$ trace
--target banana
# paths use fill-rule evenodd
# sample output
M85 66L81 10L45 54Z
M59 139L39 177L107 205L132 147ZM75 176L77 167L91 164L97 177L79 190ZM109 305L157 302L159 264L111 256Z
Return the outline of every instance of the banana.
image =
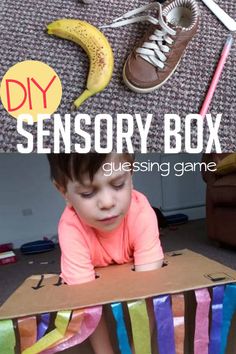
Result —
M97 28L85 21L74 19L59 19L47 25L47 34L54 35L75 42L83 48L89 57L90 64L86 88L82 94L74 101L73 108L77 108L88 98L105 89L105 88L109 83L111 79L113 71L114 63L113 53L109 43L105 36Z

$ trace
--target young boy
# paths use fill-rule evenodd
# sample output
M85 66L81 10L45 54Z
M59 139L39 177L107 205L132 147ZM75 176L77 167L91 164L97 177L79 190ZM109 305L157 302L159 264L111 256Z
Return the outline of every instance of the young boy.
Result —
M95 153L83 154L49 154L48 158L53 182L64 198L67 205L61 217L58 230L61 253L61 276L68 285L87 282L95 279L95 267L107 266L111 264L123 264L129 262L133 262L136 271L154 270L162 266L163 254L159 238L159 234L156 216L145 196L133 189L132 182L132 171L133 155L127 154L99 154ZM95 354L114 354L109 338L105 321L102 315L100 323L90 338ZM113 168L107 176L106 171L108 166Z

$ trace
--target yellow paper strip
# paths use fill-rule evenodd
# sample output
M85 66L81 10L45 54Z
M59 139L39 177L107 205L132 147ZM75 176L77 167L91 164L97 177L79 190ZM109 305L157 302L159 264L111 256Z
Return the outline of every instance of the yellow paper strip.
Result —
M134 343L135 351L136 354L152 354L151 349L151 341L150 334L149 321L147 313L146 304L145 300L139 300L141 301L130 302L128 303L128 307L131 321L132 331Z
M80 310L74 310L72 314L71 320L69 324L64 337L59 341L55 344L51 346L50 347L49 349L56 347L54 346L58 346L62 343L64 343L79 332L81 327L82 322L84 318L84 310L78 309ZM66 349L66 346L65 347Z
M34 345L27 349L22 352L22 354L37 354L41 352L57 342L63 338L66 332L70 319L71 315L71 311L61 311L59 312L58 312L55 320L55 324L56 328L47 334L34 344Z

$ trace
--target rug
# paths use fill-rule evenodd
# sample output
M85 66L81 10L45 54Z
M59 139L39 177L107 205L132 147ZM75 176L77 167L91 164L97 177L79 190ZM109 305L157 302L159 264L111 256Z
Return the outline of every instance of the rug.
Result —
M73 152L74 143L84 143L83 138L77 134L73 132L73 119L77 113L85 113L90 115L92 123L81 128L91 134L92 148L94 148L94 124L95 116L100 113L105 113L113 116L113 149L116 150L116 117L118 113L125 113L133 115L138 112L144 121L148 113L153 115L147 139L148 152L164 152L164 118L166 113L175 113L181 117L182 151L185 151L185 116L190 113L198 113L210 82L228 33L228 31L207 8L201 0L197 0L200 8L200 24L197 34L189 45L181 62L173 76L159 89L149 94L138 94L130 91L124 84L122 80L122 69L126 58L133 46L142 35L145 29L145 24L134 24L116 29L103 29L114 51L115 67L111 83L104 91L86 101L77 112L71 113L72 123L71 148ZM132 9L148 3L148 1L138 0L123 1L119 0L98 0L90 5L86 5L76 0L9 0L2 0L0 6L0 81L8 69L19 61L30 60L37 60L45 62L55 70L61 79L63 87L63 97L57 112L63 115L70 112L71 103L83 91L86 81L88 66L88 58L81 48L71 42L50 36L44 32L47 23L59 18L79 18L87 21L96 26L103 24L111 23L113 19ZM236 125L235 119L236 103L236 82L235 78L236 64L236 48L234 44L226 64L209 110L214 118L217 113L222 113L222 119L219 131L219 139L223 152L235 151ZM26 142L25 138L17 132L15 119L8 114L0 102L0 152L17 152L17 144ZM236 18L236 2L232 0L217 0L218 4L233 17ZM50 149L53 145L53 118L45 124L45 129L49 130L50 134L44 137L44 145ZM141 140L138 128L135 124L132 139L133 146L135 151L141 151ZM37 127L35 125L26 129L34 135L34 151L36 151L37 139ZM107 132L105 123L101 128L101 144L106 145ZM197 127L192 127L192 146L197 147ZM206 124L204 131L204 148L209 138L209 130ZM61 142L61 152L65 147Z

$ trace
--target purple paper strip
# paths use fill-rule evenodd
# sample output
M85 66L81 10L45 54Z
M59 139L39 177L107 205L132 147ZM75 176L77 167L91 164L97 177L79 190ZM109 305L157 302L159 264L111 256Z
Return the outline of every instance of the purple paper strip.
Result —
M176 354L175 345L174 332L174 328L173 317L170 299L169 295L164 296L159 296L153 299L154 310L157 327L157 343L159 350L159 354Z
M194 354L208 354L209 336L209 317L210 301L211 301L208 289L197 289L199 290L195 290L195 293L197 304L195 323L194 349Z
M223 321L223 305L224 291L225 287L223 286L217 286L213 288L212 310L211 332L210 333L209 354L220 354L221 338L221 329Z
M47 330L49 325L50 318L50 314L49 313L45 313L40 315L40 319L37 330L37 340L38 340L43 337Z

